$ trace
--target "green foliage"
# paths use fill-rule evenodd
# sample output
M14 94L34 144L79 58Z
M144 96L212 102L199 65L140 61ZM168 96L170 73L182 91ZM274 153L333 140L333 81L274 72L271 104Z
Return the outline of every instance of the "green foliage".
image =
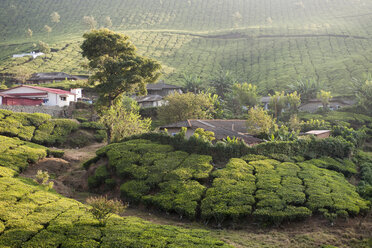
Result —
M322 158L309 160L307 162L311 163L320 168L324 168L337 171L342 173L346 176L350 176L357 173L357 169L355 164L351 161L347 159L342 160L340 159L336 159L338 160L328 157L324 157Z
M123 104L121 97L116 97L120 100L115 104L112 103L110 107L105 109L101 110L101 117L99 123L105 126L108 142L116 142L126 137L137 134L149 132L151 124L151 119L147 118L143 119L138 111L138 107L137 103L128 107Z
M213 103L207 94L202 93L200 94L196 94L189 92L185 94L176 93L169 95L163 99L169 103L162 106L158 109L158 117L161 122L165 124L177 122L182 121L189 119L207 119L211 118L211 114L214 110L214 106Z
M155 82L160 75L161 65L155 61L136 54L134 45L128 41L129 37L106 29L101 29L92 31L83 35L85 40L81 46L82 51L82 56L89 60L89 67L95 72L91 77L91 82L99 96L98 105L110 108L114 102L124 94L133 93L137 91L143 94L146 92L145 84Z
M231 159L224 169L218 170L213 173L214 179L212 187L208 189L204 198L201 203L202 218L207 221L213 218L216 223L220 226L225 219L232 219L235 223L241 218L250 215L252 210L252 206L255 202L253 195L256 188L255 185L255 178L253 175L253 167L249 165L241 159Z
M52 156L56 158L62 158L65 152L62 150L58 150L48 149L47 152L48 156Z
M26 168L30 162L33 163L37 162L38 160L46 157L47 153L47 148L34 144L27 142L14 138L9 138L4 136L0 136L0 141L1 145L0 152L0 166L6 167L19 172Z
M132 201L137 202L141 201L143 196L149 193L150 188L145 181L133 180L131 180L126 182L120 186L120 191L123 196L127 199Z
M203 186L196 181L189 180L191 181L172 181L164 182L159 184L160 190L156 195L150 195L144 196L144 199L147 204L152 204L167 212L175 212L182 217L184 216L190 219L194 219L196 216L196 211L198 203L201 199L202 195L205 190L205 186Z
M72 120L68 119L51 119L50 115L39 113L27 114L29 113L20 113L2 110L0 110L0 130L0 134L13 137L17 137L23 140L30 141L40 144L51 146L56 145L60 145L65 142L67 138L71 133L79 128L79 124Z
M89 212L91 212L95 219L98 220L101 226L105 226L108 219L111 215L112 214L119 214L123 213L126 207L121 201L115 200L110 200L106 198L108 197L104 197L100 196L102 197L91 197L86 200L87 204L91 206L91 209L89 209Z
M325 121L326 120L311 119L310 120L304 121L303 120L300 124L300 127L302 132L306 132L312 130L327 130L331 128L331 127L330 123Z
M349 128L345 126L337 125L333 127L332 134L334 136L340 136L344 138L346 140L352 143L358 148L362 146L367 138L366 133L363 129L355 130L353 128Z
M263 108L251 108L248 113L247 124L247 129L248 133L253 134L267 134L272 130L276 130L277 126L274 119Z

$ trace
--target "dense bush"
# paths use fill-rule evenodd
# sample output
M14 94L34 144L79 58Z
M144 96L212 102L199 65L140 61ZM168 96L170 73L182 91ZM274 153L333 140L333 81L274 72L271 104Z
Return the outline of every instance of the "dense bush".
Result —
M39 145L34 144L24 141L22 141L16 138L11 138L3 136L0 136L0 144L1 142L0 151L0 166L6 167L14 170L18 172L22 171L23 169L27 167L29 163L34 163L43 158L47 156L47 148Z
M178 181L174 180L165 182L159 184L160 191L155 195L150 195L144 196L144 200L148 205L150 204L156 206L161 209L167 212L176 212L181 218L184 216L190 219L194 219L196 216L196 211L198 204L205 190L205 186L203 186L196 181L191 180L187 181Z
M355 157L356 164L357 163L360 167L360 181L357 188L358 192L362 197L371 201L372 201L372 158L371 154L362 152L359 152Z
M219 226L227 219L232 219L235 223L241 218L250 215L252 210L252 207L255 201L253 194L256 189L255 182L255 176L253 176L253 167L241 159L231 159L224 169L217 170L212 174L215 178L213 182L212 187L208 189L204 198L201 203L201 216L206 221L213 219Z
M2 175L3 167L0 166L0 188L7 190L0 191L0 206L6 206L0 208L0 247L25 247L29 248L52 247L151 247L230 247L223 242L211 237L207 230L185 229L173 226L158 225L147 222L135 217L127 217L123 218L113 214L107 221L105 226L99 226L99 221L94 218L88 207L77 201L63 197L57 194L46 191L29 180L22 180Z
M308 160L310 161L307 162L311 163L320 168L324 168L337 171L342 173L346 176L350 176L357 173L357 169L355 164L350 160L346 159L343 160L339 159L335 159L328 157L322 157L324 158Z
M88 129L95 132L93 140L88 142L89 143L96 141L101 142L106 138L106 133L102 125L95 122L87 122L80 124L72 119L51 119L50 115L38 113L31 114L25 113L20 113L4 110L0 110L0 134L13 137L17 137L26 141L31 141L40 144L50 146L57 146L65 143L70 134L80 128ZM76 138L74 145L82 143L86 144L87 142L84 143L84 135L79 138Z
M299 152L292 150L294 144L289 142L279 143L283 150L287 149L288 156L283 153L269 153L267 157L262 155L252 154L244 155L241 159L233 158L223 167L219 162L219 169L212 170L212 157L206 155L192 154L182 151L175 151L170 145L163 145L143 139L133 139L119 143L111 144L97 151L98 158L108 157L107 169L113 169L116 179L121 177L120 188L122 196L126 201L144 203L150 207L155 207L169 213L175 213L183 217L193 219L200 215L203 220L207 222L211 221L219 226L230 221L236 224L244 218L254 218L258 221L278 224L284 221L303 219L315 213L320 213L328 218L340 216L344 217L349 215L353 216L367 209L369 203L361 198L356 191L355 187L348 183L344 176L338 171L348 175L356 174L356 166L352 161L345 159L334 159L327 157L305 161L303 156L288 157ZM96 175L102 170L100 166L95 175L89 179L91 185L99 185ZM317 144L318 140L311 139L302 141L306 144ZM267 158L280 158L281 161ZM301 150L301 145L294 149ZM209 177L213 179L211 186L210 183ZM274 146L271 151L276 151ZM301 153L307 154L308 150Z

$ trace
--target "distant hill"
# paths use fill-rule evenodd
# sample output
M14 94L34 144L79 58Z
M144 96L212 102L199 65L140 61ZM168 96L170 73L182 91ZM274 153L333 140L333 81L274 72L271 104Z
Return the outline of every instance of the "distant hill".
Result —
M181 84L181 73L200 75L206 81L220 70L230 70L237 79L259 85L260 90L265 92L271 89L282 89L300 78L316 78L336 93L344 93L345 89L344 85L353 77L360 77L364 73L372 70L372 11L372 2L367 0L353 0L349 1L337 0L278 0L274 1L264 0L118 0L97 1L69 0L58 1L48 0L27 0L23 1L3 0L0 12L0 73L13 72L15 68L21 66L29 68L33 71L61 71L73 73L87 73L81 65L82 59L79 53L79 46L82 34L90 28L83 21L83 16L93 16L97 22L97 27L107 26L106 18L111 17L112 29L128 34L141 53L161 61L164 69L164 78L172 83ZM10 59L11 54L35 49L32 45L40 40L49 43L53 52L45 58L40 57L30 62L27 58ZM59 23L52 22L50 15L57 11L61 18ZM32 38L28 38L26 32L29 27L33 32ZM46 24L53 29L49 34L43 29Z

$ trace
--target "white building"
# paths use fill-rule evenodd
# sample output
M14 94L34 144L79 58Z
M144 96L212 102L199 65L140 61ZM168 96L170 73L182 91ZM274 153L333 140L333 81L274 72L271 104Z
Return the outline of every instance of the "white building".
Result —
M0 102L4 105L35 105L58 106L62 107L67 106L72 102L76 102L78 98L81 98L82 89L71 89L71 92L59 89L39 87L35 86L25 85L20 86L16 87L5 90L2 91L0 97L2 98Z

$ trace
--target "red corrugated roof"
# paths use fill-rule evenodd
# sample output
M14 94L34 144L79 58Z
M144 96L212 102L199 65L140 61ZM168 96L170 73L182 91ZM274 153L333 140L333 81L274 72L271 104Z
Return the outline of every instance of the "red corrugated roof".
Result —
M58 94L62 94L77 95L73 93L71 93L71 92L59 89L50 88L42 87L27 85L20 85L22 86L18 86L13 88L7 89L9 90L21 87L26 87L35 89L48 92L51 93ZM6 90L2 91L4 92L8 91Z

